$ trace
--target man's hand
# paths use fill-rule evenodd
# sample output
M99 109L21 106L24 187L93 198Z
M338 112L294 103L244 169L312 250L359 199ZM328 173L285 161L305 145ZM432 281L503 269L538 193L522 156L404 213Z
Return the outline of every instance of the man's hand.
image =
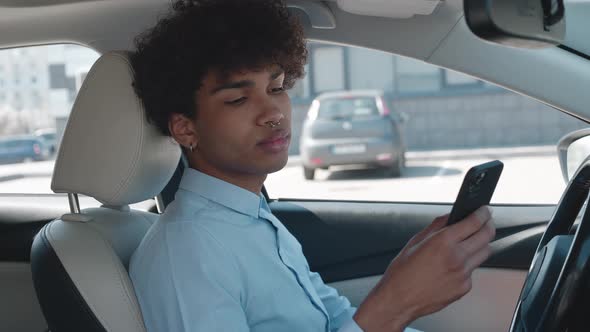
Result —
M489 242L495 238L495 229L489 207L482 207L462 221L447 227L448 215L436 218L429 226L414 236L395 259L391 263L384 275L356 312L354 319L365 332L382 331L401 331L411 322L420 317L440 310L460 298L471 290L471 272L487 259L491 252Z

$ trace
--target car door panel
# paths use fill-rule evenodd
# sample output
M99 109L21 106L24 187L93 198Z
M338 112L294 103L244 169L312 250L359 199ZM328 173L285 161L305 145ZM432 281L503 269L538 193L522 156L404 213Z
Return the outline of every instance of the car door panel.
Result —
M465 296L439 312L422 318L412 323L411 327L424 331L450 332L463 331L477 331L488 332L507 331L509 327L516 303L525 279L527 271L521 270L490 268L481 268L474 271L472 278L472 290ZM375 285L382 276L375 276L336 282L329 284L351 301L354 306L359 306L368 293Z
M449 212L452 206L443 204L418 204L371 202L328 202L293 200L289 201L275 201L270 204L272 211L299 240L312 269L320 273L326 282L332 282L382 274L389 264L411 237L430 223L435 217ZM497 206L493 207L497 233L495 240L492 244L493 256L482 266L487 267L527 270L544 229L553 212L554 206L543 205L522 207L514 206Z
M450 212L450 204L420 204L365 202L328 202L296 200L278 200L270 204L272 210L293 234L299 239L312 270L320 273L325 281L349 299L353 305L358 306L378 281L391 261L413 235L430 223L435 217ZM541 205L537 206L493 206L494 218L497 229L496 239L491 243L493 255L473 274L472 290L465 296L438 313L417 320L410 326L425 331L507 331L513 311L537 245L555 206Z
M0 331L21 331L42 332L47 330L47 326L35 293L33 285L30 267L30 263L20 262L3 262L0 262L0 284L3 290L0 299Z
M300 241L312 269L320 273L326 282L334 286L350 299L353 304L358 305L378 280L390 262L412 236L427 225L437 216L450 212L450 204L415 204L407 203L311 201L299 200L279 200L269 203L273 212ZM456 331L458 326L482 326L483 330L496 331L508 321L537 243L553 211L553 206L518 207L514 206L495 206L494 212L497 228L497 240L493 243L494 255L474 275L473 291L467 296L440 312L417 321L413 326L428 331ZM24 197L11 199L5 198L0 205L1 262L0 267L0 279L6 289L10 290L0 301L0 306L12 310L3 310L0 329L10 331L15 326L27 326L26 331L43 331L45 324L33 289L28 261L31 241L36 231L49 221L67 212L67 201L62 197L58 198ZM27 312L26 324L21 315L17 313ZM486 312L497 318L485 317ZM502 292L491 294L499 288Z
M35 235L45 224L67 212L67 202L55 206L38 204L39 201L43 202L43 199L28 197L29 204L23 204L27 200L19 199L12 199L5 197L0 200L0 262L29 262L30 251L33 239Z
M30 197L26 198L12 198L4 197L0 203L0 281L3 291L0 301L0 331L24 331L39 332L47 330L47 326L36 296L31 275L30 260L31 245L35 235L46 223L63 214L67 207L44 205L38 203L45 201Z

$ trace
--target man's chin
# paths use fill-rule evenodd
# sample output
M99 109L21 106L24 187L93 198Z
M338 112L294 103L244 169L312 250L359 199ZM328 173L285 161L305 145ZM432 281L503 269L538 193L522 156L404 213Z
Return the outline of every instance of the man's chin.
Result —
M274 159L272 163L267 164L267 166L265 171L268 175L269 174L277 172L281 170L287 165L288 161L288 155L286 152L285 155L280 158L278 158Z

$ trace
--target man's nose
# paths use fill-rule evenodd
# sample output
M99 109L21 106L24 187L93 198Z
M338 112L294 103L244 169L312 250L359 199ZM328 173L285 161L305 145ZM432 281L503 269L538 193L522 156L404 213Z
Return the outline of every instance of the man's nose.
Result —
M275 123L279 123L285 117L281 109L276 102L271 100L267 100L261 107L261 113L257 120L257 124L261 126L266 126L270 122Z

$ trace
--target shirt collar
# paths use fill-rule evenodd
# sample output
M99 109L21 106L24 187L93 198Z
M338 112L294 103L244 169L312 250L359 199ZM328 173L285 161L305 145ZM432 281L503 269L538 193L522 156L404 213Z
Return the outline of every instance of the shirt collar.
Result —
M215 202L240 213L251 216L255 218L259 218L260 209L264 209L270 211L265 199L261 196L242 188L217 178L211 176L191 168L186 168L180 182L179 188L195 193L207 199Z

